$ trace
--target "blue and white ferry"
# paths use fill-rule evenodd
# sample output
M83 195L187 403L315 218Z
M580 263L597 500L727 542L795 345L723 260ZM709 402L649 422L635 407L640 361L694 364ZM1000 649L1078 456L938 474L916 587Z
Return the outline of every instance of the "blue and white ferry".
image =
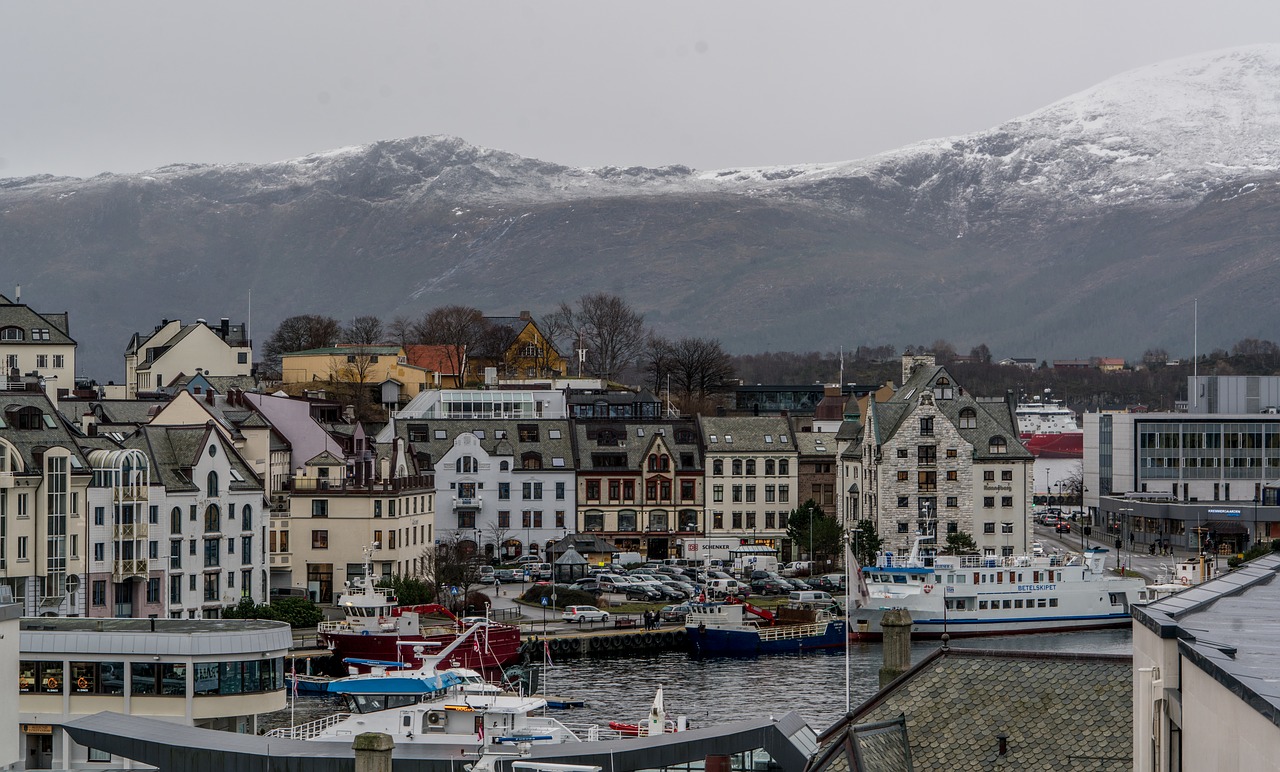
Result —
M921 557L921 545L932 536L919 536L906 558L885 551L878 555L876 565L864 567L851 596L850 637L856 640L879 640L881 633L880 618L887 609L902 608L911 612L914 637L937 638L945 633L953 637L1084 630L1129 626L1131 606L1148 601L1145 580L1111 575L1104 570L1107 549L1090 549L1081 555L983 556L951 556Z

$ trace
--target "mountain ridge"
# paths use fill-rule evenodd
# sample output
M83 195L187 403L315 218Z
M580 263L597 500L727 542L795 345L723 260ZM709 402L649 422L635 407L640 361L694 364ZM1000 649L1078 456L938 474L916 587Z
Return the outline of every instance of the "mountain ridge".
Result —
M464 303L495 313L547 309L590 290L612 291L627 297L665 333L719 336L734 350L834 348L839 344L928 342L943 336L963 347L985 342L1000 354L1046 357L1137 353L1149 346L1183 349L1176 309L1190 300L1275 294L1272 210L1280 196L1280 106L1264 98L1280 89L1280 46L1257 46L1168 62L1126 73L984 132L918 143L856 161L699 171L685 166L576 168L473 145L445 135L387 140L265 164L173 164L140 174L0 179L0 266L19 279L36 309L65 305L82 332L87 375L112 379L129 334L162 318L242 316L250 288L261 298L254 323L260 343L284 316L315 311L336 316L418 314L437 304ZM1202 336L1257 337L1276 320L1268 309L1229 310L1202 325ZM1142 118L1190 116L1173 127ZM1115 322L1122 319L1146 333L1126 335Z

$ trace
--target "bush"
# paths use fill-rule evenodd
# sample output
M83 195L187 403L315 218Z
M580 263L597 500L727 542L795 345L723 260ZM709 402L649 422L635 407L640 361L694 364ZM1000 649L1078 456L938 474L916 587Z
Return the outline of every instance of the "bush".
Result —
M297 597L285 597L264 605L256 604L251 598L243 598L236 607L224 611L222 617L232 619L264 619L284 622L295 628L315 627L326 618L317 605L308 599Z

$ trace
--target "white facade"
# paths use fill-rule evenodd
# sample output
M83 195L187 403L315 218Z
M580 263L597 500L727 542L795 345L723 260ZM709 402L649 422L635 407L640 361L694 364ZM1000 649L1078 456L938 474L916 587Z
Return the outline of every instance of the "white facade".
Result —
M180 320L165 320L150 336L135 335L125 355L125 379L129 398L134 398L140 392L154 391L165 386L180 374L193 375L198 371L211 376L246 376L251 374L253 363L252 347L243 324L232 325L225 317L216 328L200 320L184 326Z
M73 390L76 370L76 342L69 337L67 314L41 314L20 303L12 302L0 295L0 369L0 382L18 380L17 376L33 374L46 381L56 389Z

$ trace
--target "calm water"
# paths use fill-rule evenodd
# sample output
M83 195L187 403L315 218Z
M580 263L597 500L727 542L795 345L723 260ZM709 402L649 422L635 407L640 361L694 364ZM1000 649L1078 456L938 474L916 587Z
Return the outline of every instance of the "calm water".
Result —
M646 655L569 659L550 668L549 683L543 683L546 693L584 700L586 707L554 714L567 723L606 723L611 720L635 722L647 715L658 686L662 686L668 716L686 715L697 727L796 710L819 732L845 712L845 658L843 652L772 656L753 658L692 658L684 653L666 652ZM1131 631L1123 630L985 638L953 642L952 647L1131 654ZM855 707L877 692L882 657L880 644L856 644L850 658L851 704ZM296 721L300 723L341 709L341 703L328 698L299 698ZM269 728L290 723L287 709L260 718L259 727ZM940 645L936 640L913 644L913 663L918 661Z

